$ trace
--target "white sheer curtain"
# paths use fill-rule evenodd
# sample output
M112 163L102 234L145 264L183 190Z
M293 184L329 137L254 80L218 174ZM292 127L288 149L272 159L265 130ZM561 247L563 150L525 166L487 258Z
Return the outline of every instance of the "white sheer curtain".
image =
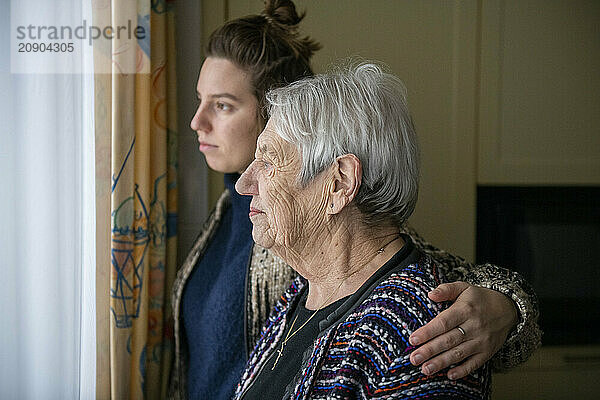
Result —
M95 397L95 256L94 193L93 74L11 74L9 37L10 15L4 6L0 26L2 41L0 64L0 119L2 127L0 142L0 209L5 213L1 223L0 256L2 265L0 280L0 399L91 399ZM35 15L51 15L58 12L80 13L89 12L86 2L79 0L44 1L20 0L11 2L11 7ZM87 65L89 60L84 57L81 62Z

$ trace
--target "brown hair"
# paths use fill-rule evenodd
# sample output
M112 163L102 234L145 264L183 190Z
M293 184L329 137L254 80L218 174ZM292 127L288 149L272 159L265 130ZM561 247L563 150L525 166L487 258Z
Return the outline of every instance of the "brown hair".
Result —
M246 71L250 73L255 95L262 110L265 104L265 93L272 88L282 86L313 74L310 64L310 57L322 46L308 37L299 38L298 26L305 14L298 15L294 3L289 0L265 0L265 10L259 15L251 15L233 20L227 22L211 34L206 51L206 57L215 57L227 59Z

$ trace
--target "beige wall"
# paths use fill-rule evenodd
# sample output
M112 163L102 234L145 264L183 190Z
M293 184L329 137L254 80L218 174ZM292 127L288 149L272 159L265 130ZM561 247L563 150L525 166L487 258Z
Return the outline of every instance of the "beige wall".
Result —
M181 265L191 246L207 214L208 206L208 199L206 182L208 169L204 160L198 149L198 143L193 131L189 127L190 119L195 111L194 90L202 56L200 51L202 38L201 25L201 8L199 2L180 2L177 7L176 20L176 50L178 121L178 215L178 244L177 253L178 265Z
M483 2L482 15L482 60L479 144L479 182L489 184L600 185L600 29L600 1L488 1Z
M203 156L199 151L197 139L189 124L195 112L196 103L195 92L196 83L203 58L203 48L209 34L226 19L227 11L226 2L218 1L182 1L177 4L176 20L177 24L176 38L177 48L177 84L178 106L178 221L178 265L182 264L211 208L214 204L223 187L222 175L212 172L207 166Z

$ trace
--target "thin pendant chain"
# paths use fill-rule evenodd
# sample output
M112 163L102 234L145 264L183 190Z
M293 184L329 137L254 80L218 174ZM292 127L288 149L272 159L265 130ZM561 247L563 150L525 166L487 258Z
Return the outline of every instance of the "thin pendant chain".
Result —
M288 341L310 322L315 315L330 301L333 296L339 289L342 285L352 274L343 280L340 284L322 304L316 309L304 323L292 333L293 328L297 320L298 315L296 315L284 340L282 341L280 349L277 351L278 355L272 368L274 370L279 360L283 353L284 348Z
M360 268L342 280L338 286L331 294L311 315L299 328L292 332L294 326L297 320L298 314L294 319L286 336L282 342L280 347L277 351L278 355L271 370L274 370L277 364L283 353L285 347L288 341L310 322L315 315L329 302L345 282L351 277L361 270L363 268ZM373 259L378 255L384 252L385 248L399 237L399 236L393 239L377 250L376 254L373 257Z

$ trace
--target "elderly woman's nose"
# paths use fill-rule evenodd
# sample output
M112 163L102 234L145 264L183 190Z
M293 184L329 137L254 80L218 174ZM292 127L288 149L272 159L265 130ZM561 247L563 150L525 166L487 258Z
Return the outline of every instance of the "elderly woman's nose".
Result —
M235 188L238 193L242 195L253 195L257 194L257 186L254 172L256 163L254 160L246 169L242 174L236 183Z

